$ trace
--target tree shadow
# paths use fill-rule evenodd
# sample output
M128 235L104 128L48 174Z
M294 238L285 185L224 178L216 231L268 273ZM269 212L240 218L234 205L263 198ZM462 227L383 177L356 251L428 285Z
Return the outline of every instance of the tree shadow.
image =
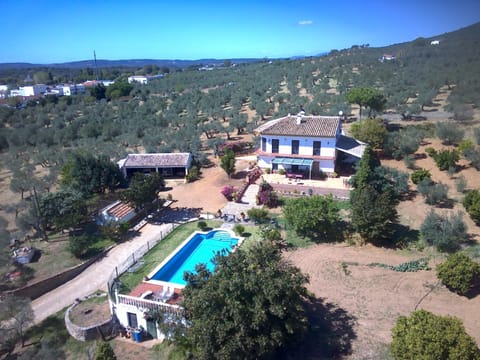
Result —
M247 171L243 170L241 171L236 172L230 176L232 177L230 178L238 180L241 179L245 179L247 175Z
M469 299L472 299L479 295L480 293L480 281L476 281L478 282L464 295Z
M454 201L451 199L447 199L443 201L442 201L437 204L433 205L437 208L444 209L453 209L454 205Z
M345 221L340 221L335 224L335 231L328 231L324 233L316 234L309 234L307 238L316 243L326 243L343 242L345 239L345 233L349 228L349 224Z
M393 231L390 237L386 239L376 242L375 245L386 248L393 249L406 248L415 243L417 243L420 237L420 231L409 227L402 224L396 224L392 224Z
M312 298L305 304L307 317L309 321L309 326L306 336L303 341L296 346L288 349L283 355L278 357L282 359L337 359L351 354L352 350L352 340L357 338L354 328L357 319L342 308L334 304L326 302L320 298Z
M418 192L419 191L412 190L408 190L408 191L400 195L400 200L403 201L407 201L412 200L417 196Z

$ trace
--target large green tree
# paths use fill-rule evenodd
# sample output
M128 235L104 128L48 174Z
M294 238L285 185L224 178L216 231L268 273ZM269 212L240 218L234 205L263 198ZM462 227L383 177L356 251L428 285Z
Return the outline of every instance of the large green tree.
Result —
M81 193L73 191L74 190L68 188L55 192L47 193L40 197L38 203L38 207L39 215L41 219L43 228L47 228L54 225L59 231L83 222L87 219L87 205Z
M419 310L412 313L410 317L402 316L398 318L395 326L392 330L392 335L393 339L391 345L392 354L396 360L409 360L413 359L424 360L473 360L480 359L480 352L473 338L467 334L463 325L459 319L448 316L439 316L424 310Z
M318 240L325 239L329 239L336 231L336 226L340 222L339 209L338 204L331 195L325 196L317 196L303 197L295 199L289 199L283 207L283 211L287 225L293 227L296 233L300 235Z
M61 185L75 190L80 192L85 196L90 196L94 193L102 193L108 190L113 191L118 187L123 184L124 178L117 165L104 155L95 156L89 152L79 151L72 154L62 168L61 177Z
M396 200L392 190L386 190L380 193L374 186L368 185L366 186L352 190L350 195L351 207L351 220L352 226L360 235L363 239L369 242L376 242L386 240L393 232L393 226L398 220L398 215L396 209Z
M352 227L367 241L372 242L384 240L392 233L393 229L392 224L396 223L398 219L396 208L398 200L394 188L396 183L386 177L386 172L377 170L381 168L378 158L368 145L361 159L356 173L352 180L352 184L355 188L350 192L351 212L351 219Z
M360 122L356 122L351 125L350 132L354 138L359 140L368 144L375 149L379 149L383 148L384 143L387 136L387 132L386 128L381 119L366 119Z
M145 174L137 172L132 176L130 183L129 188L120 194L121 199L136 208L147 210L148 205L156 202L158 207L160 200L158 196L159 192L164 186L164 180L158 173L148 174Z
M302 302L309 295L306 286L308 278L282 258L281 252L269 243L260 243L248 249L241 248L226 257L218 256L216 260L217 265L214 273L209 272L204 265L197 266L197 273L186 273L187 285L184 290L184 302L190 326L186 330L185 339L195 358L202 359L255 359L273 357L275 352L295 342L301 341L307 330L307 320Z
M386 97L377 90L372 88L360 87L357 88L353 88L347 92L346 96L346 100L351 104L356 104L360 107L359 116L361 120L362 112L362 108L365 107L369 109L369 117L372 110L378 112L382 111L386 104Z

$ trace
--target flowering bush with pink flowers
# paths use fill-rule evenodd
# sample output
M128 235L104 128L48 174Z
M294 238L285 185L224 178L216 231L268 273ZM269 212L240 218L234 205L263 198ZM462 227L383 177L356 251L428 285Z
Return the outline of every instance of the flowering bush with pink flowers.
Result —
M224 195L227 200L232 201L233 199L234 194L238 191L234 186L228 185L221 190L221 194Z

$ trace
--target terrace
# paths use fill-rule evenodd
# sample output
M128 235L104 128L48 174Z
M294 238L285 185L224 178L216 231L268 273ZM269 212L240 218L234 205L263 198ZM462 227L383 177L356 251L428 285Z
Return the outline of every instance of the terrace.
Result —
M351 176L326 177L322 179L309 179L304 177L296 176L299 174L289 173L282 174L276 173L271 174L266 174L262 175L263 179L270 184L277 193L290 195L299 194L315 194L322 195L331 193L334 196L338 198L348 198L351 188L349 184Z

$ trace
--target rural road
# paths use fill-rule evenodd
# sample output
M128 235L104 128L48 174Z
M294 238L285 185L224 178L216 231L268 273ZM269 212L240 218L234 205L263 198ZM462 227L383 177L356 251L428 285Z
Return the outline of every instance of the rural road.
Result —
M76 298L80 298L91 294L99 289L103 290L107 290L107 282L112 272L118 264L122 263L134 252L149 241L153 241L161 236L161 233L165 234L172 229L172 224L168 223L159 225L148 224L140 230L140 235L133 238L133 239L118 245L109 251L106 256L90 266L72 280L34 300L32 306L35 317L34 323L38 324L46 318L72 304Z

